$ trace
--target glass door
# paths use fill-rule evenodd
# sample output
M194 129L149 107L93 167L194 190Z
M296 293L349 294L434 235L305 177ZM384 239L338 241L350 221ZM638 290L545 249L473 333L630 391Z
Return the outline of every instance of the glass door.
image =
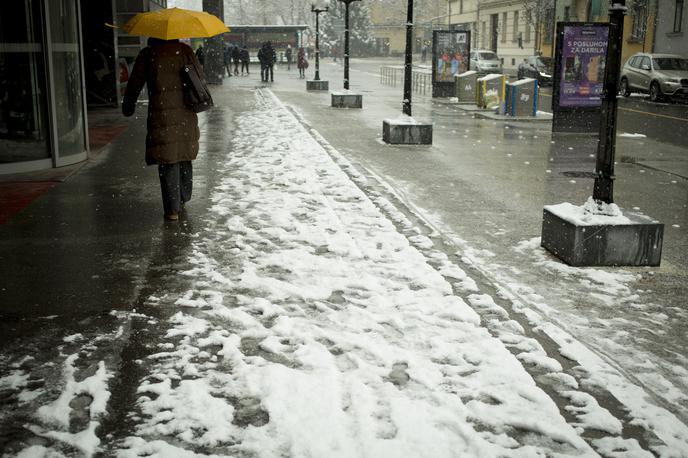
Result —
M44 37L42 22L42 0L17 0L0 2L0 173L13 173L51 167L51 148L45 72Z
M86 159L88 142L87 137L86 110L84 93L83 64L81 51L80 14L78 0L45 0L47 34L48 64L50 87L50 98L53 123L52 128L54 151L53 159L56 167L72 164Z

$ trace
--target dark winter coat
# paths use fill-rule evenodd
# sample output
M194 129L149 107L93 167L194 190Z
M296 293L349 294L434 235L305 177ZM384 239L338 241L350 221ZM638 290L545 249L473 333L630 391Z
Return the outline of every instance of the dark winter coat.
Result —
M240 61L248 63L250 60L250 56L249 51L245 48L243 48L240 52Z
M198 141L200 136L197 115L184 105L182 84L180 75L183 66L188 63L194 63L202 74L199 63L190 47L185 44L175 41L149 40L149 46L140 51L125 91L122 110L125 117L134 114L136 101L144 85L147 85L149 97L147 124L146 151L145 157L147 164L166 163L194 160L198 153Z
M240 60L241 56L241 52L238 46L234 46L232 49L232 60L236 63L238 63Z
M302 49L298 51L297 62L297 68L302 69L304 69L308 68L308 62L306 58L305 53L303 49Z
M270 45L264 44L258 52L258 58L263 66L272 66L276 62L277 58L275 50Z

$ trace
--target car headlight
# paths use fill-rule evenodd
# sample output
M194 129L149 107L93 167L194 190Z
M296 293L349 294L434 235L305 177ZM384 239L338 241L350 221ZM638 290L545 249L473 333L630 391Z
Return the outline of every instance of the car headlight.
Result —
M669 78L665 81L668 83L672 83L676 84L680 82L680 80L676 78Z

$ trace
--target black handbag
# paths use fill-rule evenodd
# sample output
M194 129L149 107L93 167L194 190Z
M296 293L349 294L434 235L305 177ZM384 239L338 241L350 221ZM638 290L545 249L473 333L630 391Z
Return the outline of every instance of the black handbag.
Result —
M196 113L199 113L207 110L214 106L212 97L205 83L201 78L199 72L194 64L185 64L181 70L181 76L183 91L184 102L186 106Z

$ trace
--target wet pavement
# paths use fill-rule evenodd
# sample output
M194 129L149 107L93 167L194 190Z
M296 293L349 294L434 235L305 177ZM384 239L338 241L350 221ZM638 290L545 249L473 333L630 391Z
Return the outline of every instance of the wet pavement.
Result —
M251 78L232 78L215 91L218 108L201 117L201 153L194 165L194 197L180 225L163 222L156 170L143 164L143 128L136 121L101 154L0 227L1 377L16 376L0 386L3 412L0 418L0 448L10 456L29 445L59 450L68 455L114 456L140 426L139 384L152 374L170 369L145 362L160 349L181 306L155 307L151 298L183 297L196 280L180 273L193 267L194 241L207 237L210 252L226 250L227 269L232 270L232 248L213 225L218 187L229 173L217 167L237 146L233 140L252 125L236 125L237 116L254 109L271 110L260 94L274 93L292 114L326 149L331 148L354 164L345 172L392 222L403 216L413 223L397 229L409 239L425 234L435 247L415 246L428 260L447 258L476 280L478 289L497 301L491 306L459 288L454 292L473 306L492 335L504 340L505 321L495 320L497 305L524 328L524 334L562 367L559 373L575 380L625 426L620 438L636 439L643 449L670 456L684 456L679 447L688 417L686 341L685 334L688 261L686 149L645 139L619 138L616 195L621 207L636 208L666 223L663 266L651 269L569 269L538 249L542 205L567 201L582 204L592 188L594 141L576 136L551 137L546 125L478 120L448 104L421 97L414 98L414 116L435 122L435 144L431 147L395 147L381 144L382 119L400 114L400 90L379 85L375 63L353 60L352 89L364 94L364 110L337 110L329 107L329 94L305 93L305 80L279 69L270 88ZM67 432L76 435L93 427L101 449L75 446L49 428L65 420L45 413L39 422L33 412L64 395L64 367L74 368ZM602 361L594 363L621 379L609 392L588 363L578 362L553 332L542 331L553 325L568 333ZM656 433L637 429L644 403L648 402L676 415L675 443ZM567 410L566 390L551 381L553 372L522 358L521 362L571 425L579 420ZM261 427L269 420L253 398L230 399L237 413L235 424L240 428ZM109 385L109 406L101 412L93 407L98 399L77 386L85 380ZM199 453L228 453L233 449L198 445L174 436L147 434ZM342 68L325 62L321 71L334 91L339 87ZM585 425L578 431L598 453L605 448L594 441L607 435ZM254 340L241 341L243 354L271 359ZM389 376L394 386L404 385L409 377L404 366L394 365ZM137 116L144 120L145 106L139 106ZM643 397L629 386L642 387ZM511 434L522 445L531 443ZM245 456L267 456L257 451Z

